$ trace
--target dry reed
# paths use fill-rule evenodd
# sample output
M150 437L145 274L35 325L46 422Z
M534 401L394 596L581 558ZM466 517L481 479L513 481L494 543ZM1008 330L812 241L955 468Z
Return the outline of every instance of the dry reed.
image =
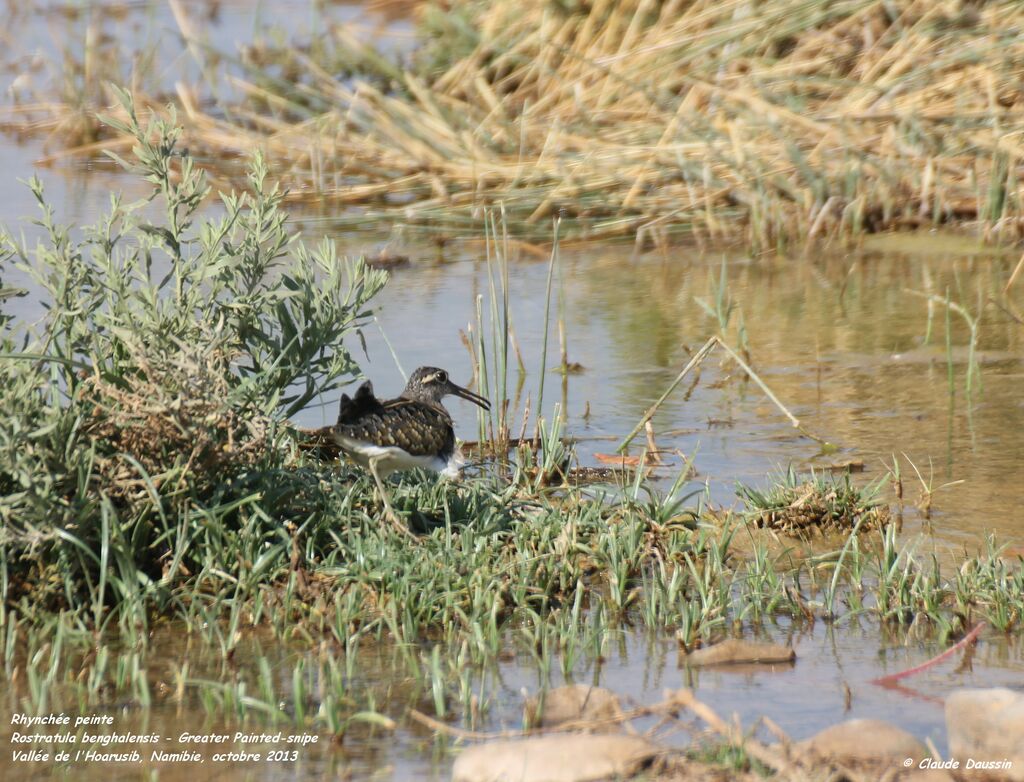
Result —
M500 202L520 233L548 234L550 215L570 217L569 233L578 236L636 235L657 240L682 229L710 239L743 239L755 248L903 226L968 223L989 238L1018 239L1022 225L1021 161L1024 157L1024 6L1014 0L980 3L963 0L705 0L479 3L456 0L445 11L430 7L421 12L422 46L404 69L340 25L326 32L314 46L243 52L231 106L216 109L179 84L177 105L191 146L208 150L219 160L260 147L275 161L296 199L324 197L340 205L362 205L373 218L479 227L484 207ZM58 128L61 112L24 110L21 115L37 129Z

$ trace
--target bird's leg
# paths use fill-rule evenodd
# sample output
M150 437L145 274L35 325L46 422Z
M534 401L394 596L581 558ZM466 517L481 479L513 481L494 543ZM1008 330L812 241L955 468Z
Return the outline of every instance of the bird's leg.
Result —
M374 479L382 500L385 507L385 513L388 520L397 530L410 537L414 537L408 527L401 522L391 505L387 491L382 480L377 471L377 460L372 458L368 462L369 470Z

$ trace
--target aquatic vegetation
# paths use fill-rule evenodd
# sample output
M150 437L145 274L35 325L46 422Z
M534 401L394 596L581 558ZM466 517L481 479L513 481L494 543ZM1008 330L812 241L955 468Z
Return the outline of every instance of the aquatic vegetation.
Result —
M471 726L486 725L507 694L495 668L511 655L535 673L539 687L600 666L631 626L686 649L783 621L790 627L871 617L881 626L946 641L982 617L1000 630L1018 629L1024 602L1022 571L996 547L966 560L952 576L897 535L876 495L846 479L785 475L766 490L739 489L757 514L792 529L821 524L834 528L839 551L822 551L799 540L782 553L769 547L772 536L686 492L689 464L668 492L657 491L643 469L582 489L563 480L575 458L558 406L535 420L538 445L478 466L456 483L407 474L390 487L396 510L415 534L414 540L382 522L371 479L301 446L288 418L315 398L337 390L359 373L350 349L385 278L360 262L342 263L328 246L307 252L287 234L281 196L257 159L247 195L223 197L224 215L201 219L206 186L189 156L176 150L177 129L160 121L141 127L125 95L125 120L113 120L136 140L134 168L154 185L153 203L124 205L115 195L110 216L81 235L57 222L36 183L46 240L33 250L5 236L6 260L33 274L47 297L47 316L37 324L5 322L0 399L7 413L0 426L0 652L7 702L29 712L118 702L145 711L164 700L223 724L281 724L333 735L393 730L415 712ZM479 429L493 441L508 443L509 294L503 254L492 258L489 319L480 310L473 346L477 381L495 403ZM548 318L558 257L549 268ZM380 663L376 680L364 672L368 660Z
M255 161L249 195L223 197L224 217L198 220L206 186L190 157L175 151L179 130L159 120L142 128L126 95L126 120L113 123L137 139L133 167L151 182L165 221L156 225L141 204L122 204L115 195L111 214L78 240L56 221L36 183L49 242L32 250L5 236L6 253L32 274L49 296L47 316L35 332L8 322L4 358L3 496L4 596L32 617L44 607L87 608L99 625L110 606L157 606L189 621L267 619L267 600L290 602L292 592L265 594L262 586L314 571L301 588L343 593L355 628L365 623L407 638L440 628L454 641L460 628L483 620L495 633L516 610L533 611L540 621L558 606L590 604L596 594L614 617L639 607L651 626L688 627L692 641L705 635L732 610L733 577L747 595L793 610L785 579L765 556L756 556L741 577L728 561L729 535L701 527L700 498L656 495L638 471L632 484L580 491L555 479L573 454L562 439L560 415L538 425L540 452L454 485L407 480L396 487L396 504L425 535L417 549L397 545L372 520L375 508L365 476L356 480L296 448L287 416L356 375L345 341L355 335L385 277L360 263L342 264L327 246L309 253L286 233L280 190L267 184L265 166ZM739 489L760 521L793 529L809 525L883 527L888 511L847 478L800 481L792 472L769 490ZM507 269L499 252L490 290L492 333L480 318L476 356L481 387L499 391L495 414L504 414L509 357L508 326ZM507 434L509 422L499 418L486 429Z

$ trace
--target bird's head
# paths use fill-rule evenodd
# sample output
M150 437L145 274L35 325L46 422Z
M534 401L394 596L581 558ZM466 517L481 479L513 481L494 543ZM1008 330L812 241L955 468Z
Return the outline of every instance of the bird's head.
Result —
M420 367L411 374L401 397L437 405L447 395L455 395L472 402L486 410L490 410L490 404L488 400L452 382L445 370L434 367Z

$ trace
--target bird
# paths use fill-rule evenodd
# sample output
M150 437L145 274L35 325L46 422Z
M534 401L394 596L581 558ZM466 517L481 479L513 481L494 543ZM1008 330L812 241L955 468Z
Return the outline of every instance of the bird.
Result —
M455 395L474 403L485 410L491 410L487 399L452 382L447 371L435 367L423 366L413 372L398 398L382 401L375 396L371 380L364 381L351 399L347 394L342 394L337 422L330 430L330 436L349 457L370 472L381 495L388 520L406 534L410 534L407 527L400 522L391 505L383 480L393 472L421 468L453 477L458 473L453 420L441 401L446 395Z

